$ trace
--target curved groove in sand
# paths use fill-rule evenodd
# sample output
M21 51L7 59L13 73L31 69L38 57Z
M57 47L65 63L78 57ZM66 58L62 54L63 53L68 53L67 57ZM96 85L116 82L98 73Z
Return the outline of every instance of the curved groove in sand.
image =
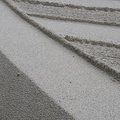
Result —
M60 43L67 48L71 50L80 56L84 58L93 65L103 70L114 77L119 81L120 79L119 80L120 76L120 73L114 69L113 69L109 66L101 62L100 62L94 58L92 57L88 54L87 54L83 51L82 51L74 45L69 41L54 33L44 27L37 23L26 14L24 14L24 12L20 10L17 6L14 5L14 3L8 0L2 0L7 3L8 6L18 14L20 15L20 17L24 19L35 27L48 36L54 40Z
M84 39L75 38L70 36L65 36L65 39L71 42L75 45L76 45L76 47L82 51L86 52L84 53L87 54L93 59L95 59L97 64L101 63L101 66L103 62L103 65L109 66L109 68L110 68L117 71L117 73L119 73L120 75L120 60L119 62L120 56L120 45L112 44L113 43L108 43L100 41L96 41Z
M82 39L75 37L66 35L65 38L67 40L68 40L72 42L73 40L73 42L76 41L82 43L84 43L94 45L104 46L109 47L113 47L117 49L120 49L120 45L119 45L112 43L105 42L101 41L96 41L92 40Z
M66 4L62 4L50 2L36 1L27 0L23 1L19 0L14 0L16 4L28 14L28 15L33 16L51 19L60 20L70 21L79 22L84 22L96 24L108 25L115 26L120 26L120 20L119 22L120 14L120 9L106 8L97 8L91 7L77 6Z
M73 22L71 21L76 22L81 22L85 23L83 22L87 23L85 22L90 23L103 25L107 25L112 26L120 27L120 24L116 23L115 23L101 22L89 20L79 19L69 18L59 17L47 15L40 14L28 13L26 13L30 16L32 16L37 17L50 19L55 20L61 20L65 21L69 21Z
M103 7L89 7L77 5L79 6L76 5L68 4L63 4L55 2L49 2L34 0L12 0L15 2L27 2L31 4L36 4L34 5L39 4L46 6L50 6L59 7L66 7L80 9L84 8L84 9L88 10L92 10L105 11L105 12L109 11L113 12L116 11L120 11L120 9L119 8L115 8Z

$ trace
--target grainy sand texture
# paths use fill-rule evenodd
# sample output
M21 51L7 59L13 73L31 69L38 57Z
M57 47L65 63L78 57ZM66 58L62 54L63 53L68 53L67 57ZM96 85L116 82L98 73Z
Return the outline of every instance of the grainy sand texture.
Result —
M68 1L50 0L40 1L42 0L2 0L0 3L0 55L0 120L119 120L120 118L120 52L120 27L115 25L98 24L90 23L89 19L103 22L107 15L107 23L111 22L115 22L119 24L119 8L111 4L107 5L107 4L102 5L102 3L98 6L94 3L92 7L89 1L86 5L83 0ZM78 22L60 19L61 17L74 19L74 17L81 19L79 14L83 14L85 22L78 21ZM82 7L78 13L74 11L77 2L82 1L77 7ZM41 17L42 14L46 14L45 16L53 15L53 17ZM112 3L105 0L101 0L105 3ZM98 0L90 0L93 2ZM34 11L34 15L30 14ZM72 17L72 12L75 13ZM50 3L52 2L58 2L56 3ZM54 19L55 16L58 19ZM89 13L87 17L87 13Z
M0 120L74 120L73 117L66 113L65 110L64 110L56 104L54 102L49 96L33 83L31 79L28 77L11 63L0 51Z

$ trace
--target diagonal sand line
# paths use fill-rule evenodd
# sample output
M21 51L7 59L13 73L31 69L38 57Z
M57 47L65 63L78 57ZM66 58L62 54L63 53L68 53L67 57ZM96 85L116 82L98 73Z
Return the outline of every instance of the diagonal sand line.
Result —
M73 51L80 56L81 56L91 63L92 64L97 67L105 71L109 74L115 77L115 79L116 77L119 82L120 78L119 80L120 76L120 73L114 69L111 69L110 66L100 62L94 58L92 57L88 54L87 54L83 51L76 47L76 45L74 45L70 42L58 35L52 32L44 27L37 23L27 15L23 13L24 12L19 9L18 8L14 3L15 2L11 2L7 0L5 0L5 2L23 18L31 24L47 35L56 41L60 43L64 46Z
M72 42L77 42L89 44L96 45L109 47L113 47L117 49L120 49L120 45L119 45L112 43L105 42L101 41L96 41L92 40L82 39L75 37L67 35L66 34L65 39L66 39Z
M27 14L31 16L42 17L50 19L62 20L69 21L80 22L84 22L98 24L109 25L116 26L120 26L120 22L119 20L120 16L120 12L118 8L118 10L110 8L93 8L95 7L88 8L79 6L64 5L58 3L40 2L36 2L36 4L33 3L36 1L25 1L17 2L18 1L14 2L19 6L20 9L24 10Z
M120 11L120 8L116 8L102 7L89 7L77 5L69 4L62 4L57 2L53 2L38 0L12 0L15 2L27 2L31 4L36 4L34 5L39 4L47 6L61 7L64 7L75 8L79 9L84 8L87 10L96 10L96 8L99 12L100 10L103 11L114 11L112 12L116 11Z
M70 36L72 36L78 38L90 40L101 42L106 42L108 45L108 43L115 44L119 46L120 44L120 39L119 41L120 35L120 29L119 27L107 26L98 25L85 23L73 22L69 22L57 20L53 20L42 18L34 17L30 17L33 19L39 24L43 24L41 25L48 29L59 35L63 36L63 37L67 35Z
M83 52L91 57L91 59L95 60L94 59L97 61L93 63L96 64L96 63L99 64L101 63L101 66L103 62L103 65L107 65L109 67L109 71L110 69L114 71L114 70L119 74L118 77L120 74L120 45L113 44L99 41L91 41L84 39L75 38L70 36L66 36L65 39L69 41L79 49L82 51L85 51Z

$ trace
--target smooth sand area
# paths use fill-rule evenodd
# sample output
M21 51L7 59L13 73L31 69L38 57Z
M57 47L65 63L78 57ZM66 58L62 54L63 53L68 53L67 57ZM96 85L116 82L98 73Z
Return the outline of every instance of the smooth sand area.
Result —
M17 68L0 52L0 120L74 120L73 118L56 104L54 102L51 98L32 82L32 80L23 73Z

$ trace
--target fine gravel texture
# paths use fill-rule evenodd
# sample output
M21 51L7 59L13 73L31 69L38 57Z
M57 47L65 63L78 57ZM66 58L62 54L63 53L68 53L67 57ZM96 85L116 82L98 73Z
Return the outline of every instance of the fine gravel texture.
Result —
M73 120L75 119L64 111L66 110L64 110L56 104L54 102L52 99L48 97L48 95L44 92L32 82L29 77L28 77L11 63L0 51L0 120Z
M33 16L41 17L46 18L58 20L72 21L77 22L85 22L97 24L110 25L120 26L120 9L104 8L98 8L90 7L88 8L83 6L79 6L65 5L57 3L41 2L39 2L35 4L31 2L23 1L19 2L15 1L16 5L19 6L20 9L24 10L28 15Z

